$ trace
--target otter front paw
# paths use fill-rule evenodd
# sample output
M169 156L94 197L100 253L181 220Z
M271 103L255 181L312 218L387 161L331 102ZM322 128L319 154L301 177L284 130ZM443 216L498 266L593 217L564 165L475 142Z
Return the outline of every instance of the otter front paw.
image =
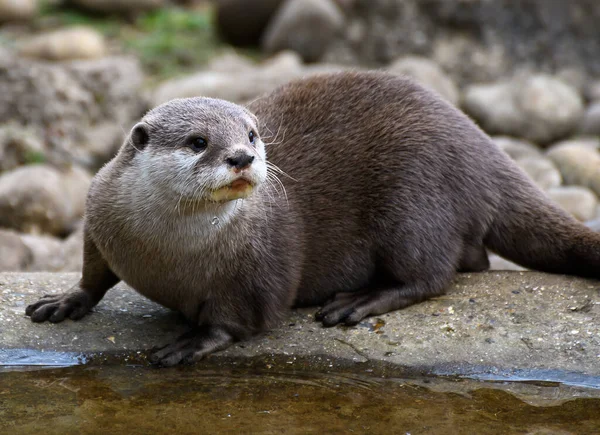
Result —
M48 320L55 323L63 321L67 317L73 320L78 320L85 316L95 304L86 292L79 290L59 295L45 295L38 301L26 307L26 315L31 317L32 322L42 322Z
M228 348L234 341L234 337L222 327L210 325L204 325L195 328L179 337L176 342L155 350L150 357L150 363L165 367L169 367L181 363L189 364L200 360L211 353Z

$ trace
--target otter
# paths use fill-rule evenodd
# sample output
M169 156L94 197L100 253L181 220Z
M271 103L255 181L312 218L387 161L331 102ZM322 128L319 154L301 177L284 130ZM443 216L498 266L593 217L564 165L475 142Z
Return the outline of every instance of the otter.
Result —
M98 172L92 183L86 205L83 272L80 282L63 295L46 296L25 310L34 322L82 318L120 279L153 301L182 312L192 324L190 331L171 344L152 352L151 361L164 366L195 361L276 325L291 306L323 306L315 317L325 326L356 324L366 317L400 309L444 293L457 272L482 271L489 267L486 248L533 270L600 278L600 237L550 201L520 168L467 116L437 95L406 78L374 71L321 74L293 81L243 107L226 101L198 97L173 100L151 110L134 126L116 157Z

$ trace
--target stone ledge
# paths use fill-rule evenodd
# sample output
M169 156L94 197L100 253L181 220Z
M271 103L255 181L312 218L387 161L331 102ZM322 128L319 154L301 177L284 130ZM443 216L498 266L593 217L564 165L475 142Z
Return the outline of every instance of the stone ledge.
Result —
M555 380L575 379L574 383L600 385L600 285L597 281L531 272L489 272L459 275L447 295L397 312L368 319L356 327L324 328L313 320L314 309L294 311L281 327L213 356L211 360L269 358L293 364L297 358L306 369L306 361L326 361L330 365L341 361L429 371L438 374L478 376L489 379L504 377ZM78 280L78 274L26 273L1 273L0 278L0 366L15 364L15 356L26 349L38 351L77 352L85 355L103 353L117 355L143 354L153 346L166 344L186 329L180 316L149 301L122 284L111 290L91 315L78 322L66 321L59 324L34 324L24 314L25 306L47 293L62 292ZM128 357L117 357L117 362L124 362Z

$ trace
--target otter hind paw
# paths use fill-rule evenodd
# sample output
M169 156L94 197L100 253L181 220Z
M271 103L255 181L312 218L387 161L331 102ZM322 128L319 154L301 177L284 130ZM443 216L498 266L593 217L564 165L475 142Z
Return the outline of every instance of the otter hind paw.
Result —
M188 364L199 361L211 353L224 349L230 346L234 340L233 336L221 327L209 325L204 325L193 329L178 338L175 343L169 344L161 348L154 349L149 359L151 363L163 367L170 367L181 363Z

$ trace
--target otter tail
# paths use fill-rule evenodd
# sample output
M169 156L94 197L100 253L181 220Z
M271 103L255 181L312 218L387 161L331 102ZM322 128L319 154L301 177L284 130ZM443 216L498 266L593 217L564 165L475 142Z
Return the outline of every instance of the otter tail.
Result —
M508 171L504 168L504 172L501 176L499 188L502 193L501 205L484 241L486 246L500 255L527 268L546 272L600 278L600 234L589 229L555 204L523 173L517 167Z

